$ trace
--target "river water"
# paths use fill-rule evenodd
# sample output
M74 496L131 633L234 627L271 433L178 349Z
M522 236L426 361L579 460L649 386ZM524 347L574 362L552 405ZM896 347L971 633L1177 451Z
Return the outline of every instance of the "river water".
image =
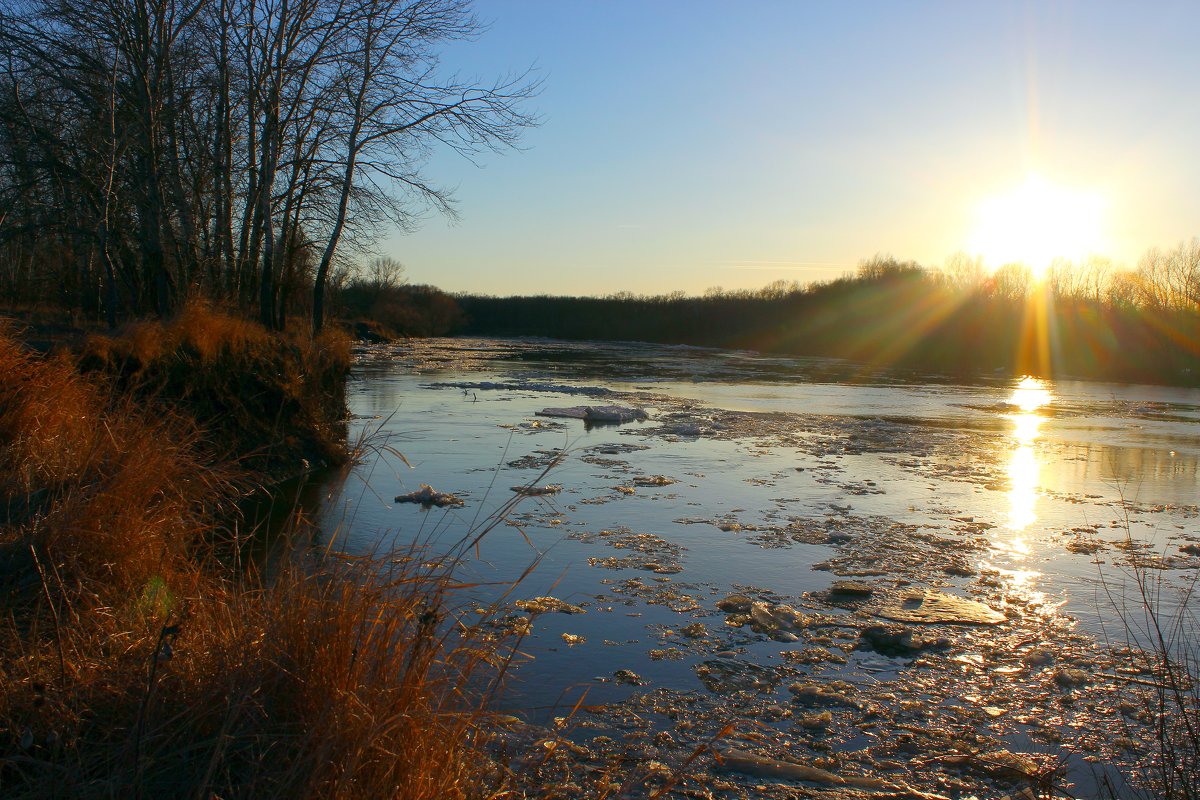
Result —
M435 339L363 349L347 393L355 428L372 433L373 450L324 505L320 524L346 551L377 552L422 541L435 551L492 525L463 572L476 586L461 597L460 614L502 601L491 624L526 631L503 704L528 723L523 731L536 740L583 697L590 708L560 726L572 743L561 756L604 764L617 757L643 764L675 763L730 722L739 723L722 739L761 755L950 796L1013 789L1022 773L1062 763L1078 794L1095 790L1093 774L1130 753L1141 736L1136 710L1119 699L1137 665L1112 653L1141 619L1135 576L1148 576L1165 618L1189 611L1178 603L1200 567L1200 391L999 376L970 386L931 376L869 371L848 363L686 347L537 340ZM797 786L822 787L696 766L713 796L791 797ZM925 621L896 613L928 589L996 618ZM549 408L615 406L644 410L646 419L607 425L538 414ZM465 505L443 509L393 501L425 484L460 497ZM525 485L562 487L556 493L523 498L502 520L495 515ZM543 597L563 601L544 613L519 601ZM865 631L874 625L901 639L894 643Z

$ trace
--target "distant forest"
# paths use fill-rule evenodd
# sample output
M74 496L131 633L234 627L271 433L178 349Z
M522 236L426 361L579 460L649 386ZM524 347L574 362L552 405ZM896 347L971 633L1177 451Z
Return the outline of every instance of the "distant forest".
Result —
M463 334L644 341L748 349L777 353L850 359L871 368L896 368L963 375L1002 373L1200 386L1200 239L1168 251L1152 250L1142 258L1136 270L1117 270L1106 260L1092 259L1084 263L1056 262L1038 282L1023 265L1010 265L989 273L980 260L957 256L937 270L879 255L861 263L855 274L812 285L778 282L756 291L711 290L698 298L677 294L648 297L624 293L606 297L518 297L456 296L464 321L453 330Z

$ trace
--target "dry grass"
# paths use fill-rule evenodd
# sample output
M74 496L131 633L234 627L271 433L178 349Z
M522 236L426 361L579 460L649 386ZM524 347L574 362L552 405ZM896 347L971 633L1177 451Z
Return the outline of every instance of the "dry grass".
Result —
M380 561L367 560L313 576L294 568L262 591L234 591L227 607L240 613L211 628L221 633L209 641L182 642L206 654L203 670L227 676L216 696L197 698L215 709L204 728L224 731L223 741L209 748L209 761L220 766L200 784L215 784L242 796L466 798L485 795L477 690L471 679L490 671L483 652L458 639L458 631L442 624L441 579L403 571L384 578ZM163 777L174 781L174 770L164 770Z
M225 458L239 457L253 470L279 477L303 471L310 466L336 464L344 459L344 431L338 424L344 411L344 382L350 365L350 341L344 332L332 328L315 341L303 333L285 337L268 333L263 327L220 311L201 301L192 301L168 324L153 321L130 323L116 336L93 334L84 341L79 358L81 369L114 377L121 390L137 398L170 398L172 405L196 420L207 432L206 440Z
M482 755L486 717L478 709L496 670L496 648L450 618L446 601L449 576L410 558L347 559L323 553L287 560L268 579L218 563L208 545L217 526L231 523L226 503L246 484L232 471L212 465L192 421L152 403L148 389L194 388L212 377L180 385L170 374L179 362L214 365L269 354L264 334L235 320L185 316L174 328L135 327L127 340L93 341L89 354L117 366L117 381L136 393L114 392L104 379L80 375L69 357L32 357L0 330L0 564L0 795L7 797L222 797L357 797L452 798L489 797L498 778Z
M1130 505L1122 499L1126 550L1133 555L1123 585L1111 586L1109 580L1118 576L1101 576L1101 581L1120 626L1122 672L1135 678L1122 686L1117 704L1122 709L1125 739L1141 744L1127 773L1128 792L1109 788L1112 797L1128 796L1166 800L1200 800L1200 606L1197 602L1200 577L1194 570L1180 586L1171 583L1166 572L1155 569L1151 560L1143 558L1131 532Z
M115 597L135 590L159 572L172 555L185 551L189 538L201 530L221 497L229 493L229 483L221 471L202 468L191 453L196 434L183 419L165 412L147 413L127 399L111 400L101 384L80 377L67 357L44 360L26 353L8 337L0 334L0 374L7 376L0 393L0 486L8 487L0 502L0 519L22 534L19 542L4 538L4 563L41 555L75 604L86 597L103 606L113 603Z

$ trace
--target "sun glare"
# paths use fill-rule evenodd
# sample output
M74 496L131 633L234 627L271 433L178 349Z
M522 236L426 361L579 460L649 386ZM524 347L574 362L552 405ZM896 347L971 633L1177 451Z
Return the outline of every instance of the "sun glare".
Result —
M1055 258L1077 259L1103 250L1104 239L1103 222L1104 203L1099 194L1069 189L1055 185L1035 175L1029 177L1022 186L1006 194L989 199L981 203L971 249L982 256L992 269L1011 263L1025 263L1036 280L1042 277Z
M1030 413L1052 402L1052 396L1042 380L1029 376L1024 376L1014 389L1009 402L1016 406L1024 413Z

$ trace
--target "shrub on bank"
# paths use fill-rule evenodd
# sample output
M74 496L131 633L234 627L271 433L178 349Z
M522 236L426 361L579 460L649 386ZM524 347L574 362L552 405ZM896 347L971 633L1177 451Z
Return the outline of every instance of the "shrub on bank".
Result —
M278 478L305 470L309 466L334 465L344 460L344 386L350 363L349 339L342 331L330 328L315 340L304 335L278 336L253 323L224 314L203 303L192 303L167 325L154 320L129 324L116 336L94 334L86 338L80 353L81 369L114 377L118 390L140 399L169 398L172 405L196 420L207 431L221 458L238 458L249 468Z

